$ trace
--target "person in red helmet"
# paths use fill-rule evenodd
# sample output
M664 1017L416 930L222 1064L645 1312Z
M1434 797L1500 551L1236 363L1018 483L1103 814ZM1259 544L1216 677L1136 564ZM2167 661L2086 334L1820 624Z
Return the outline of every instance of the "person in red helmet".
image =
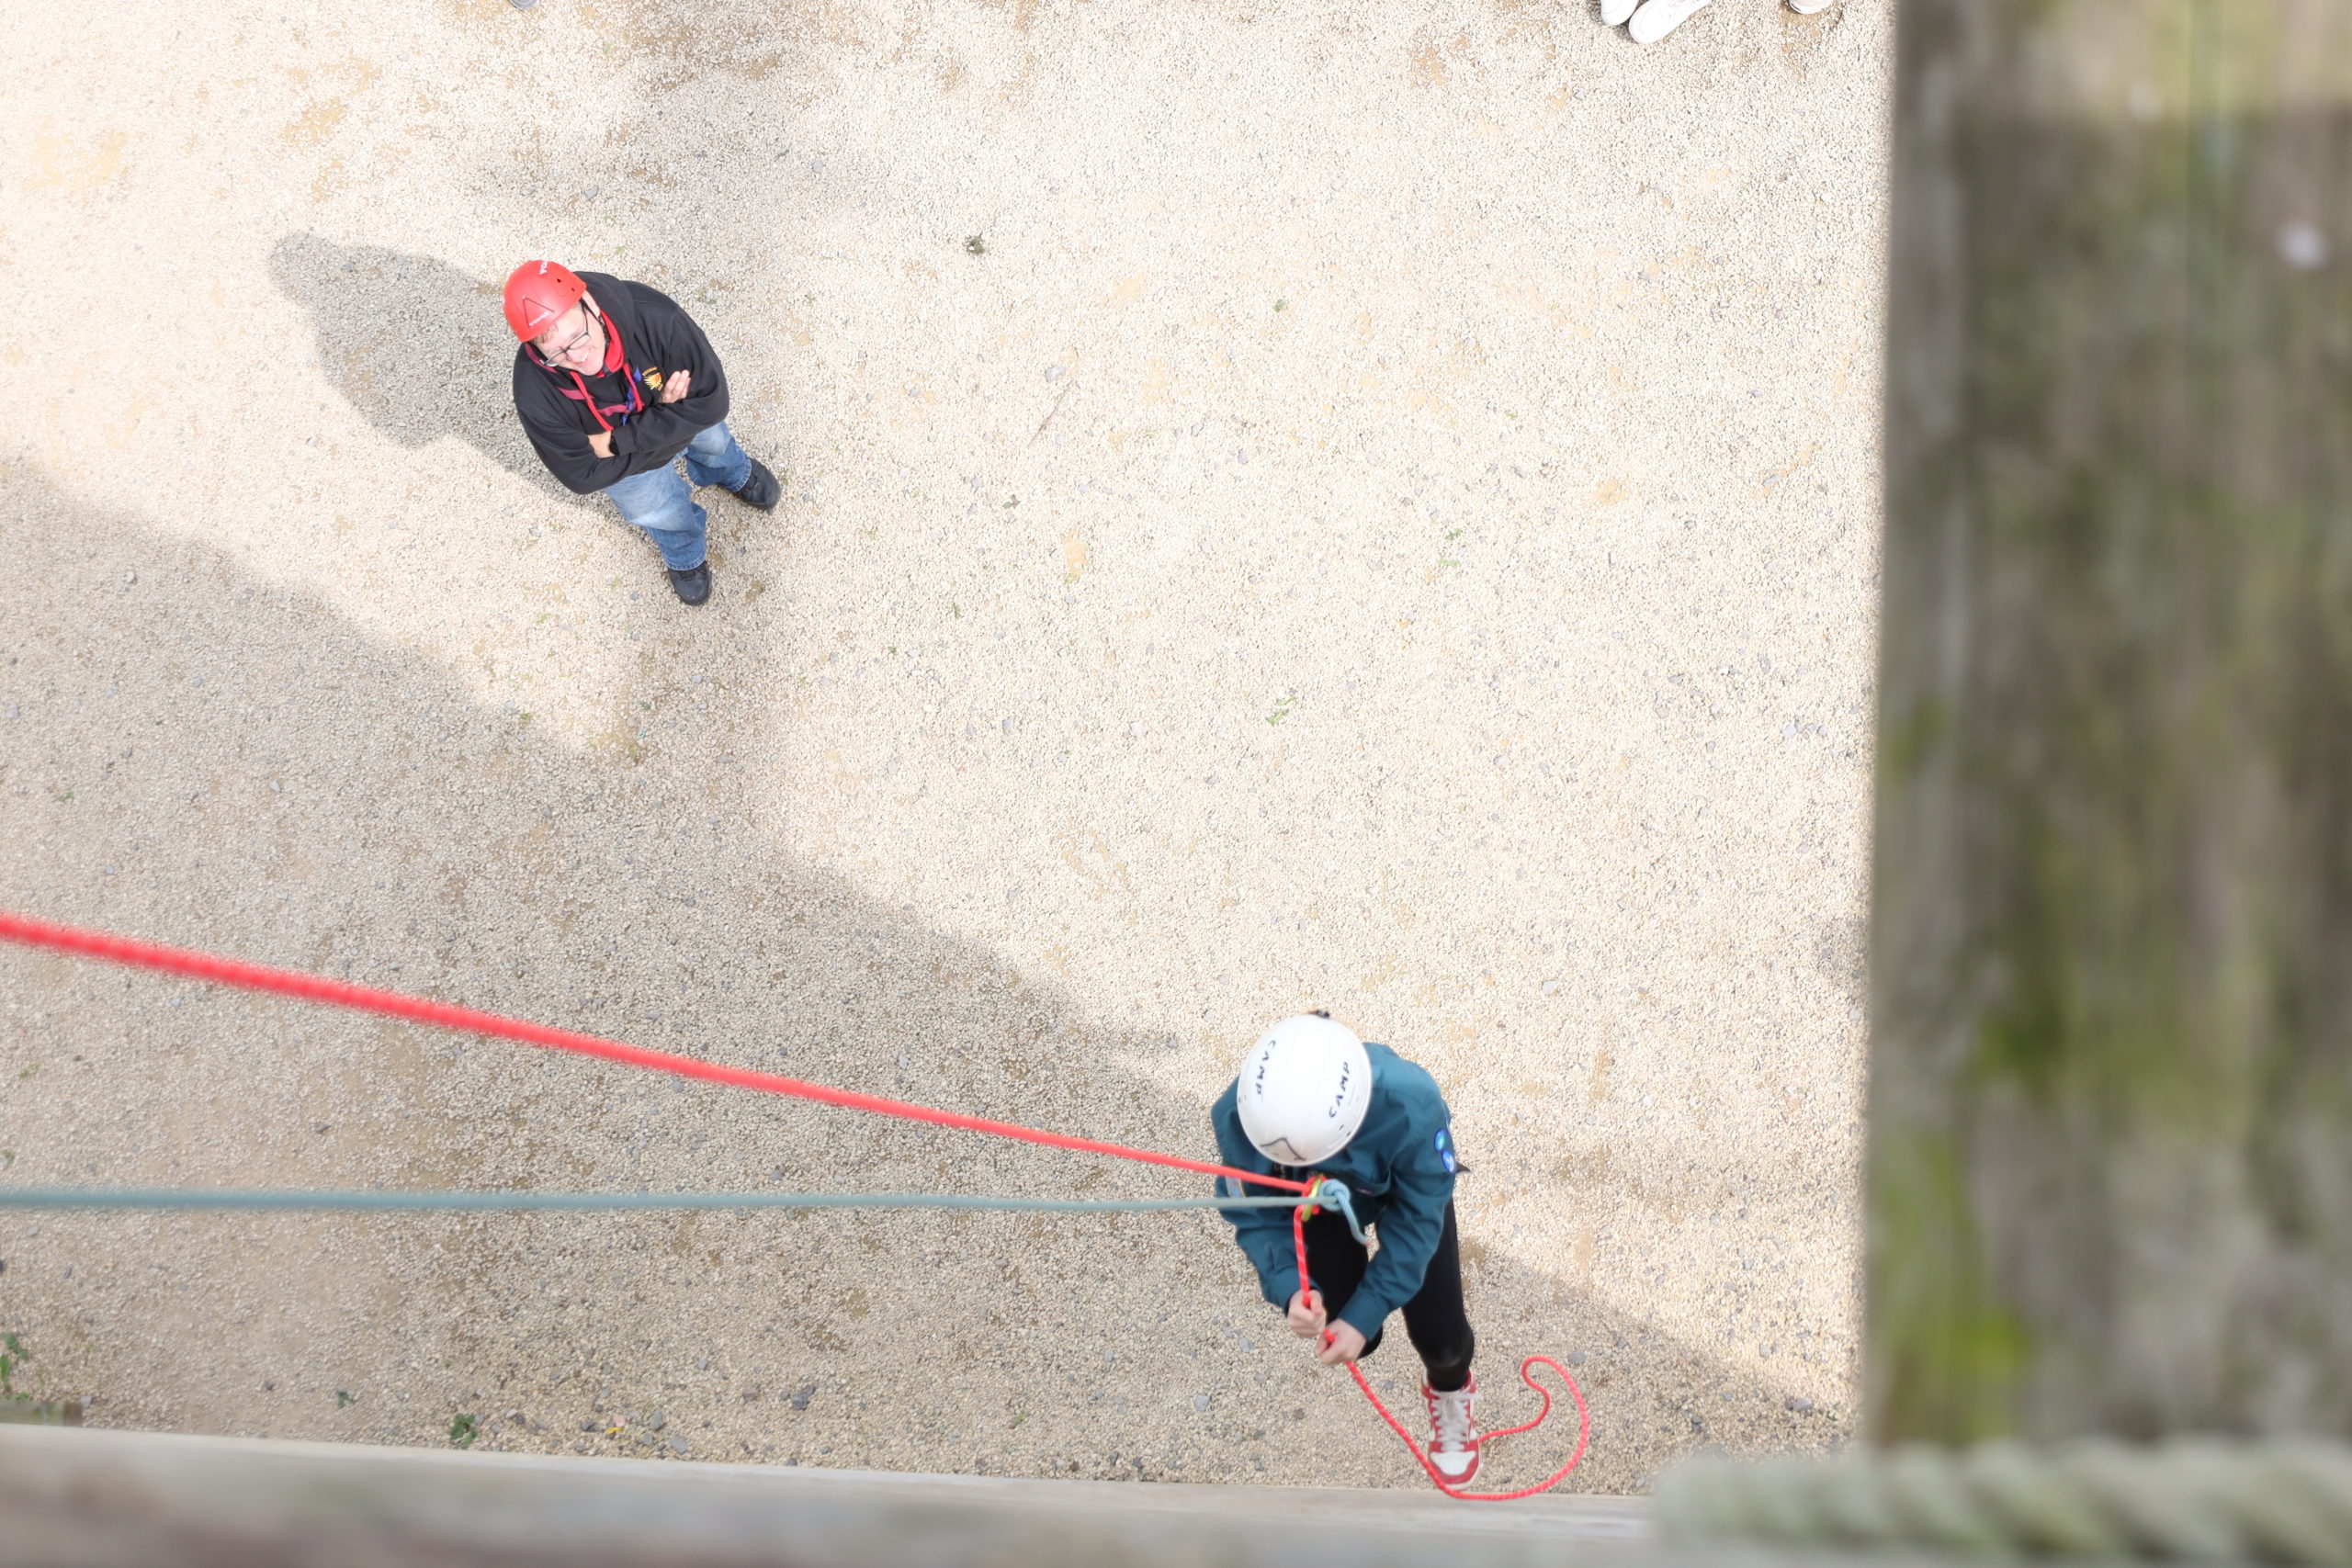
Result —
M712 590L706 547L707 513L693 499L692 485L718 485L757 510L771 510L781 497L775 474L741 449L723 422L730 405L722 365L702 330L673 299L646 285L599 274L576 275L555 262L532 260L514 269L503 290L506 320L520 340L512 380L516 412L536 451L552 475L575 493L601 492L659 548L678 599L689 606L707 603ZM684 454L686 478L673 465Z

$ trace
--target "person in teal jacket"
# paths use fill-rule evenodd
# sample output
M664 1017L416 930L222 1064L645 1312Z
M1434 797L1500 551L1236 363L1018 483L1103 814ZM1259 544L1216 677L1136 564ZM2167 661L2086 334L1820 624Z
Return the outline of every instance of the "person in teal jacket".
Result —
M1326 1176L1349 1187L1358 1221L1378 1231L1379 1251L1371 1255L1337 1212L1321 1208L1305 1227L1312 1290L1301 1290L1289 1209L1261 1208L1225 1212L1270 1303L1283 1311L1292 1331L1318 1344L1318 1359L1335 1366L1373 1353L1390 1314L1402 1310L1407 1332L1427 1371L1422 1391L1431 1420L1430 1461L1452 1484L1474 1477L1479 1458L1472 1362L1476 1341L1464 1302L1453 1190L1459 1168L1446 1103L1429 1072L1381 1044L1364 1043L1324 1011L1282 1020L1262 1035L1211 1111L1224 1164L1295 1180Z

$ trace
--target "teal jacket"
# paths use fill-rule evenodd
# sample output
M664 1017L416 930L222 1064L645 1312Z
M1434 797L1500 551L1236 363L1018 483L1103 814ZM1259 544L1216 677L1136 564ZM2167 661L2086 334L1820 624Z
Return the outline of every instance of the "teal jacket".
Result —
M1366 1043L1374 1084L1363 1124L1349 1145L1313 1170L1349 1186L1360 1222L1377 1224L1379 1244L1361 1285L1337 1317L1371 1338L1391 1314L1417 1294L1441 1238L1446 1209L1453 1196L1457 1161L1450 1131L1450 1112L1430 1074L1381 1044ZM1299 1287L1290 1209L1264 1208L1225 1212L1240 1247L1256 1268L1266 1300L1285 1311ZM1308 1171L1272 1164L1251 1145L1241 1126L1237 1109L1237 1085L1228 1086L1213 1107L1212 1119L1223 1162L1236 1168L1304 1180ZM1247 1188L1247 1195L1265 1196L1272 1189Z

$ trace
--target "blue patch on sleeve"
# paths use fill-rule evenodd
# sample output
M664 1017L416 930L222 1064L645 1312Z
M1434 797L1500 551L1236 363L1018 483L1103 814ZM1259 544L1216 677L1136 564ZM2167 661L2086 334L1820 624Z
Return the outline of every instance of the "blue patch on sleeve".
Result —
M1455 1173L1457 1167L1456 1157L1451 1143L1449 1129L1441 1129L1435 1135L1434 1145L1450 1175Z

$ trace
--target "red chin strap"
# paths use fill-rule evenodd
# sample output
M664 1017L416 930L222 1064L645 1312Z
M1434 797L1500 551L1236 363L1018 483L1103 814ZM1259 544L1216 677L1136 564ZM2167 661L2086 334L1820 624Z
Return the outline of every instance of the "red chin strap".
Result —
M602 368L602 374L610 375L621 367L625 357L624 346L618 330L610 318L598 311L595 318L605 326L607 341Z
M608 412L621 413L626 419L642 412L647 407L639 376L632 368L626 371L627 401L606 409L600 408L588 391L581 373L553 366L532 344L525 344L534 362L553 374L570 375L576 389L562 389L564 396L585 403L601 429L609 434L615 427L606 416ZM607 313L591 311L605 329L607 342L600 374L608 375L626 367L626 347L617 325Z

